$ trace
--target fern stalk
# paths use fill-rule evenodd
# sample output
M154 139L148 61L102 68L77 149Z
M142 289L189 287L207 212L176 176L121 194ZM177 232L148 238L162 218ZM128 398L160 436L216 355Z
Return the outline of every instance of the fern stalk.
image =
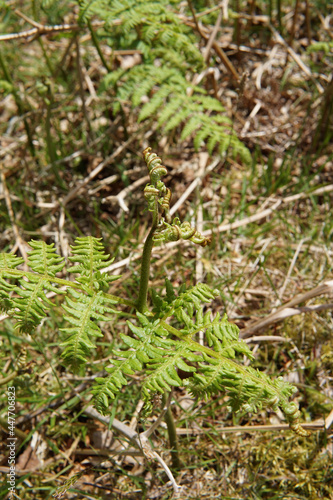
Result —
M177 438L176 427L172 413L170 405L169 404L164 417L167 426L168 434L171 453L172 463L173 469L181 469L181 464L178 447L178 442ZM163 396L163 401L164 405L167 404L168 396L165 392Z
M146 313L148 310L147 304L148 286L149 281L150 269L151 255L154 242L153 238L158 224L158 211L157 200L155 200L155 208L153 212L153 220L151 229L149 233L145 242L142 257L141 270L139 291L139 295L137 303L137 310L141 313Z

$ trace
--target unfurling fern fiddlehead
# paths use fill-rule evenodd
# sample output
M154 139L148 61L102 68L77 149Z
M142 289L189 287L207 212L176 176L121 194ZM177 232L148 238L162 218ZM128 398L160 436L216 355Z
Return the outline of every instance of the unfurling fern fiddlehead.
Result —
M157 242L177 241L181 239L190 240L194 243L203 246L203 247L210 243L210 239L203 236L193 227L187 222L180 223L179 218L174 218L171 224L170 208L171 192L160 179L168 173L166 167L162 165L162 161L156 154L151 152L151 148L149 146L142 152L149 172L151 183L146 186L145 191L145 197L148 203L148 210L157 212L156 201L157 199L164 216L160 218L158 225L154 231L153 240Z
M147 147L143 152L144 159L146 163L148 168L151 181L154 186L160 181L163 176L167 174L167 168L161 165L162 161L156 154L151 152L151 147Z

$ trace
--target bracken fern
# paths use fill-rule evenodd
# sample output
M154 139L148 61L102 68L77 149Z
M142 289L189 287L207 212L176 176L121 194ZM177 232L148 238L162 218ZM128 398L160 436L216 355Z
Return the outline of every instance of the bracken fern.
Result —
M148 120L153 121L167 134L176 130L180 132L180 141L193 137L196 150L205 143L210 153L216 147L221 154L229 150L235 155L239 155L244 162L249 162L250 158L248 150L235 135L230 119L226 116L225 109L217 98L209 96L204 88L190 84L195 74L206 67L198 47L196 38L181 16L179 2L138 0L110 1L79 1L81 22L87 22L94 17L105 21L104 30L113 50L131 49L141 53L141 62L127 69L115 68L105 76L101 90L108 90L113 98L113 111L118 114L120 108L131 103L133 109L138 111L138 121Z
M68 276L75 275L75 279L63 279L56 276L64 270L65 262L55 251L54 247L43 242L32 241L28 259L29 271L21 270L23 260L11 254L0 254L0 294L2 306L15 321L20 331L32 333L54 304L45 294L50 291L65 296L61 306L68 325L61 330L64 340L61 345L65 348L62 357L75 369L86 363L91 350L95 348L94 339L103 335L98 323L106 321L115 314L122 314L113 307L123 303L136 308L137 322L127 321L129 333L119 332L120 348L112 349L112 355L106 368L107 376L96 378L92 391L96 407L100 413L108 413L110 404L131 376L138 372L143 372L142 395L147 409L151 408L156 395L171 391L173 387L186 386L196 397L208 397L219 390L228 394L231 408L235 411L242 410L252 412L268 407L282 409L294 430L301 435L308 435L299 423L300 412L290 398L296 389L281 377L272 380L267 375L241 363L241 359L244 355L251 360L253 356L246 343L239 339L239 329L218 313L214 314L206 307L219 295L219 290L212 290L207 285L199 283L187 289L183 286L177 291L166 279L166 293L163 297L155 291L152 295L153 309L149 311L147 297L151 251L154 243L189 239L203 247L210 241L188 224L176 218L171 220L169 209L171 193L161 179L168 171L161 163L161 159L148 148L143 152L150 176L150 182L143 191L153 218L153 224L144 246L138 301L134 302L107 293L110 283L118 278L103 272L103 268L112 262L99 239L90 236L77 238L68 261L75 264L67 268ZM199 332L203 332L207 340L204 346L194 340ZM180 378L179 370L186 374Z

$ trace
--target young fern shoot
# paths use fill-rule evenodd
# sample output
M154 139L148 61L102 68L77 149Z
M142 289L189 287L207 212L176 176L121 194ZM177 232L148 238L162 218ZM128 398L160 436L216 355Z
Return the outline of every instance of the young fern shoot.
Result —
M227 317L207 311L207 305L220 295L218 290L213 290L201 282L190 288L182 286L177 291L166 279L166 295L162 296L151 290L152 307L150 311L147 302L151 253L155 244L186 239L205 247L210 241L188 223L170 216L171 190L161 181L168 171L159 158L148 146L143 153L150 177L150 183L145 187L144 194L149 210L152 214L152 226L144 245L141 268L139 294L136 302L108 293L109 284L120 277L105 274L102 270L112 262L105 253L100 239L89 236L75 239L69 260L73 264L67 269L68 275L74 275L74 279L63 279L56 275L64 269L65 262L55 251L54 247L41 241L31 241L28 262L31 271L21 270L22 259L7 253L0 254L0 305L16 322L16 327L20 332L34 334L35 329L55 305L46 295L49 291L64 297L61 306L67 325L61 331L63 338L63 359L75 369L87 364L91 351L95 349L94 339L103 336L98 323L109 319L111 315L118 314L117 307L123 304L136 310L137 322L127 321L129 333L118 332L122 347L113 350L111 360L106 368L107 376L96 378L92 391L95 407L102 415L109 412L110 403L128 382L128 377L139 371L144 373L141 391L148 410L153 407L156 395L170 392L172 388L184 386L198 398L208 397L217 392L228 393L231 409L235 411L255 412L263 408L281 409L290 425L291 429L301 436L307 436L308 432L301 427L299 420L301 415L296 404L289 400L297 389L280 377L272 379L264 373L242 364L243 355L253 360L253 355L245 342L240 339L237 326L229 322ZM198 332L204 332L206 342L203 346L195 340ZM185 380L180 378L178 370L187 373Z
M170 282L166 279L166 297L162 298L152 289L153 310L148 311L147 298L151 253L154 244L182 239L188 239L194 243L204 247L211 242L188 223L182 222L176 217L171 221L170 210L171 191L165 185L161 178L167 174L167 168L162 165L161 159L149 147L144 150L143 154L150 176L150 183L145 187L144 194L153 219L152 226L144 246L142 261L139 294L137 302L137 316L140 326L127 322L132 335L120 334L126 348L115 353L114 366L106 369L110 375L106 378L98 379L98 384L94 389L96 408L102 413L107 411L109 398L113 399L126 380L123 374L132 374L145 368L145 377L142 388L142 395L148 407L152 405L155 394L168 392L173 387L187 386L192 393L199 397L208 397L213 393L221 391L229 394L231 409L254 412L265 407L281 408L292 429L300 435L305 436L309 433L299 425L300 413L296 404L289 401L296 388L279 377L273 380L263 373L250 367L242 366L236 359L237 354L253 359L252 354L245 342L239 339L239 331L236 325L229 323L225 315L221 318L218 312L212 319L211 312L203 313L203 304L210 303L220 292L200 283L188 289L181 287L178 291L174 290ZM194 337L200 330L205 332L207 347L195 342ZM188 373L185 383L179 378L178 369ZM184 327L179 330L172 326L173 320Z

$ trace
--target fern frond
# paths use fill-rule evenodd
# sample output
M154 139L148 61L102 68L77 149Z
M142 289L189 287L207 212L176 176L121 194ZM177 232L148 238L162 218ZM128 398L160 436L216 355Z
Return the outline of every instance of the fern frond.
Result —
M201 95L203 96L198 97L198 99L202 105L204 110L214 111L219 112L221 113L225 111L225 109L218 99L205 95ZM224 120L227 121L231 122L232 121L225 116L224 115Z
M95 345L91 339L104 336L95 321L108 321L109 317L105 314L114 314L117 312L109 306L116 303L114 300L107 298L103 292L99 291L89 291L85 293L75 290L69 289L66 298L66 303L62 305L67 314L64 317L72 326L60 329L67 336L66 340L60 344L66 347L62 355L66 361L76 369L83 363L87 361L86 357L89 355L91 349L95 348Z
M0 273L7 274L10 276L10 270L16 269L19 265L23 264L24 260L21 258L16 256L16 255L8 253L0 253Z
M139 123L154 114L158 112L165 100L168 96L172 90L167 86L162 86L154 95L146 105L144 105L139 115Z
M195 397L208 397L214 393L223 391L228 394L230 406L233 411L237 411L242 410L248 412L256 412L264 408L271 408L276 411L280 407L285 415L293 431L303 437L308 436L309 432L302 428L299 419L301 415L296 404L289 400L297 390L293 385L283 380L283 376L272 379L264 373L250 367L234 369L223 360L212 359L204 355L205 360L209 363L205 364L199 363L200 369L200 373L194 373L192 379L188 382L188 387Z
M144 397L148 400L156 391L163 392L170 389L170 385L177 386L182 383L177 374L176 367L188 372L193 372L195 368L186 364L183 358L193 362L201 359L201 357L193 353L189 347L171 339L166 331L159 326L159 320L149 321L144 315L137 313L138 318L141 323L140 327L128 322L128 325L135 338L124 334L120 334L121 339L129 349L114 352L114 356L118 356L112 362L114 366L105 369L110 374L104 378L98 378L92 392L95 396L94 400L96 409L103 414L108 411L109 399L114 399L121 387L127 384L126 375L131 375L142 369L146 363L148 375L145 380L142 390Z
M163 131L168 132L174 129L188 118L189 112L188 114L188 109L184 108L179 111L171 117L167 124L165 126Z
M201 122L200 116L196 115L192 116L184 127L181 134L180 139L181 141L185 140L194 133L197 129L201 127L202 123Z
M175 342L171 350L167 351L163 356L155 358L153 361L147 364L147 375L142 387L142 393L145 401L149 401L154 393L159 392L163 394L166 391L170 391L173 386L182 386L183 384L176 370L180 369L191 374L196 371L195 367L186 363L185 359L190 362L196 362L202 357L193 353L189 346L184 343Z
M29 242L32 249L28 254L28 263L33 272L20 272L13 269L22 263L22 259L16 257L10 254L1 254L0 261L0 276L2 288L1 295L2 301L2 305L17 322L15 326L19 329L26 332L31 332L40 322L46 315L49 307L53 304L46 296L45 291L51 291L58 294L64 292L59 290L53 283L54 275L63 268L65 264L62 258L55 253L54 244L48 245L42 241L33 241ZM18 280L19 286L7 283L4 278L10 279L15 278Z
M138 317L144 325L143 327L138 327L128 321L128 325L131 331L138 339L133 338L124 334L120 334L121 339L123 340L124 344L128 346L129 350L115 351L114 355L121 359L114 358L113 363L115 366L106 369L109 373L108 377L96 379L97 385L91 390L95 397L95 406L98 411L103 414L107 412L109 405L109 399L114 399L120 388L128 383L123 374L132 374L136 371L142 369L142 364L146 363L150 360L160 356L162 347L170 348L170 341L166 344L157 335L155 329L157 322L151 324L144 316L137 313Z
M158 123L160 126L162 125L169 120L182 105L183 104L183 100L181 96L177 95L178 96L173 96L165 106L160 112L159 114Z
M0 310L8 312L13 307L12 294L17 290L17 286L6 280L8 280L22 276L24 272L18 273L16 268L21 265L25 261L21 258L20 258L13 254L0 253Z
M12 317L17 320L15 327L24 332L30 332L40 323L43 318L47 316L47 312L52 303L46 296L45 291L51 291L60 294L66 293L60 290L51 283L52 276L47 276L33 275L31 272L28 276L29 281L23 278L19 280L20 287L16 287L15 291L19 296L12 299L12 303L13 309L9 312Z
M255 412L263 408L272 407L276 410L281 400L288 398L295 392L295 387L279 378L275 380L270 379L266 374L250 367L243 368L244 373L227 365L224 360L211 359L204 355L205 360L210 364L199 363L200 373L195 373L189 384L190 391L197 396L204 397L222 391L226 392L230 398L230 405L234 411L238 411L242 409L248 412Z
M112 87L114 101L112 106L115 113L119 112L122 106L131 102L134 109L138 108L138 122L149 119L157 121L158 127L168 133L178 129L182 141L193 138L196 150L206 144L211 154L216 147L221 155L230 150L234 156L240 156L243 161L250 163L249 152L233 133L230 120L224 115L225 109L219 100L212 97L200 86L191 86L189 76L205 66L193 32L179 16L179 7L177 3L171 3L166 0L139 0L107 1L81 0L80 5L80 19L86 20L92 16L97 15L106 22L104 28L112 40L114 49L132 48L142 51L142 63L126 70L120 68L109 73L104 79L103 89ZM118 25L114 26L114 19L120 20ZM188 88L192 88L192 94L188 95Z
M105 254L103 246L101 242L101 238L95 238L91 236L86 237L81 237L76 239L74 244L71 249L73 256L69 257L69 261L79 263L69 268L69 272L80 274L76 279L76 281L86 286L88 291L92 288L96 290L106 290L111 282L119 279L119 276L107 275L100 270L110 265L114 259L109 259L109 255Z
M91 19L93 15L103 15L107 6L108 2L104 0L81 0L78 2L80 7L79 14L79 22L86 22Z
M54 244L47 245L44 241L39 241L31 240L28 245L33 249L28 254L28 263L31 269L35 272L39 274L50 276L55 276L55 274L63 269L65 265L65 263L62 257L56 254Z
M192 317L195 309L199 310L202 303L209 303L219 295L218 290L213 290L208 286L202 283L198 283L194 286L181 293L172 303L171 306L170 311L172 310L177 319L181 321L183 312L187 311L188 315Z

